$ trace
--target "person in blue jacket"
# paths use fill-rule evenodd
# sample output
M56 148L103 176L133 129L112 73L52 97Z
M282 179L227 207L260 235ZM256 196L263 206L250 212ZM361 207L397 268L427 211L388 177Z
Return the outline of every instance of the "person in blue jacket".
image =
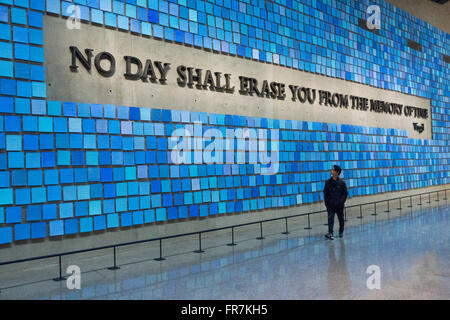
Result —
M339 177L342 170L338 165L334 165L331 171L331 175L330 179L326 181L324 189L324 195L325 205L327 209L328 217L328 233L324 236L327 238L333 240L334 217L335 213L338 217L339 223L339 236L342 237L344 230L344 205L348 195L348 193L345 181Z

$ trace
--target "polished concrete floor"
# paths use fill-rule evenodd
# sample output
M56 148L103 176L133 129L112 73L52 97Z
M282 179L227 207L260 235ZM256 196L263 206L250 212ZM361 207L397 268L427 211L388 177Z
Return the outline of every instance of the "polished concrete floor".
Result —
M324 239L326 216L314 221L311 230L305 230L304 220L300 226L289 225L289 234L281 234L281 226L265 227L264 240L255 239L259 234L259 225L252 229L236 231L235 246L228 246L230 233L205 236L203 253L194 253L192 247L196 246L196 238L176 243L178 250L171 253L169 244L165 250L165 260L158 262L154 260L159 252L157 248L153 251L144 246L118 251L118 270L112 271L106 268L111 266L111 252L93 256L75 259L65 262L64 269L70 264L79 264L81 271L81 289L68 289L66 281L52 281L58 271L56 263L42 266L42 261L35 266L17 267L13 270L0 270L0 299L242 299L450 299L450 215L448 202L404 208L400 211L395 208L389 213L380 210L376 217L365 211L364 219L357 219L359 212L347 215L347 226L344 238Z

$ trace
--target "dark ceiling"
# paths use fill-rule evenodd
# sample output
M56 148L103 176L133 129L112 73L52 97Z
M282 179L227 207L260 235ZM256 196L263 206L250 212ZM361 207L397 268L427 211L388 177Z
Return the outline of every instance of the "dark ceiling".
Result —
M444 4L449 1L447 0L429 0L439 4Z

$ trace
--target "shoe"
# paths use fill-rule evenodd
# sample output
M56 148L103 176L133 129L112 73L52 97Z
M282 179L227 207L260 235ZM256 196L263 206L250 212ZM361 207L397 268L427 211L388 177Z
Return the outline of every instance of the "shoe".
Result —
M328 233L324 236L327 238L331 240L334 240L333 234L332 233Z
M342 238L343 238L344 234L343 233L339 233L339 237Z

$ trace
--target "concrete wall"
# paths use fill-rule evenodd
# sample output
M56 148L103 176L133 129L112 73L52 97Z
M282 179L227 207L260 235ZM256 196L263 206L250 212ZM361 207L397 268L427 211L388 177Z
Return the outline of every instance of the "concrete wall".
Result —
M393 128L408 131L408 137L419 139L432 139L430 99L425 99L343 80L258 62L238 59L231 56L217 55L187 47L176 46L172 44L90 25L82 25L82 29L66 29L66 20L46 15L44 21L45 27L44 39L46 46L46 70L48 86L48 100L71 101L78 103L101 103L119 105L194 111L222 114L265 117L269 118L346 124L389 129ZM202 69L203 78L207 71L230 74L230 88L234 88L234 94L184 87L177 85L177 69L180 65ZM124 76L126 69L125 56L138 57L144 66L147 59L170 64L166 83L135 80L127 80ZM78 72L71 72L68 66L72 64L71 46L75 46L85 55L84 49L93 49L93 56L105 51L115 56L116 71L113 76L106 78L98 73L93 62L91 72L87 71L77 59ZM427 119L394 114L365 111L352 108L352 96L400 104L404 107L411 105L428 111ZM240 86L239 76L257 79L259 90L264 81L282 83L285 87L285 100L243 95L239 94ZM348 98L348 108L336 107L320 103L319 90L342 94ZM313 104L299 102L297 94L296 101L292 101L292 93L288 85L309 88L316 91L316 98ZM426 129L420 133L413 129L413 122L424 124ZM134 63L131 68L133 73L138 70ZM155 73L160 78L159 72L154 65ZM106 70L110 64L104 61ZM221 84L225 84L224 75Z

